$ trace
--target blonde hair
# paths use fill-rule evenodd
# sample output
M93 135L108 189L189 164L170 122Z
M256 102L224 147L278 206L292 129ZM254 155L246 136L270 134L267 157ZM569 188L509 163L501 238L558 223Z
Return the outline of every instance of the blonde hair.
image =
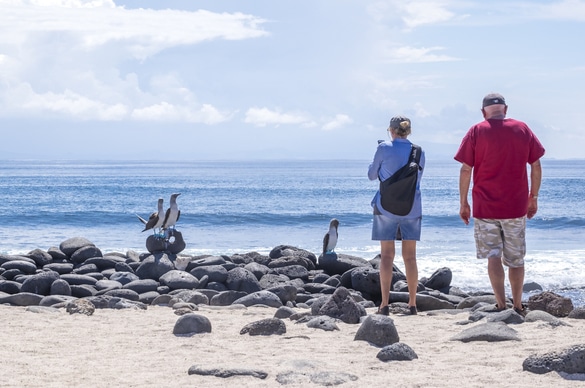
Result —
M411 125L410 121L406 120L399 122L399 126L395 128L391 128L394 133L399 136L401 137L408 136L411 132Z

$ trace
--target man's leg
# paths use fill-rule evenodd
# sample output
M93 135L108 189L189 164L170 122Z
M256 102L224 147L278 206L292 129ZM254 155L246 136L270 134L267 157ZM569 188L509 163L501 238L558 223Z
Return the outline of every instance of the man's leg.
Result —
M510 283L514 307L519 310L523 310L522 305L522 295L525 271L524 264L524 259L526 252L526 243L525 239L526 221L525 217L515 218L503 221L503 229L504 249L503 253L504 263L508 268L508 275Z
M381 247L380 276L381 298L381 302L380 307L384 307L388 305L389 301L389 296L392 279L393 271L393 263L395 255L395 244L393 240L389 240L387 241L380 241Z
M409 306L416 306L416 296L418 285L418 271L416 259L416 240L402 240L402 255L404 260L406 276L407 280L409 296Z
M515 308L522 310L522 296L524 281L524 266L515 268L510 267L509 270L509 274L508 274L511 287L513 302Z
M488 273L498 308L502 309L506 308L505 287L505 271L502 263L503 247L501 224L500 220L474 218L474 235L476 243L477 255L479 259L488 259Z
M502 309L506 307L505 288L505 273L501 258L497 257L490 257L488 260L488 273L491 285L497 302L498 308Z

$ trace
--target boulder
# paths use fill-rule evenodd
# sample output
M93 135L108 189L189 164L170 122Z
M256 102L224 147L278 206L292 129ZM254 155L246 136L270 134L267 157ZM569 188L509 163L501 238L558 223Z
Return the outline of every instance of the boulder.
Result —
M59 277L71 285L90 285L92 286L96 284L98 280L93 277L87 275L81 274L64 274Z
M494 342L514 340L519 341L520 339L517 331L509 327L504 322L491 322L489 323L479 324L464 331L452 337L451 340L464 342L481 341Z
M88 259L98 257L103 257L101 250L95 246L89 245L80 248L73 253L72 253L70 258L73 263L78 264L84 263Z
M211 333L212 329L211 323L207 317L197 314L193 313L189 313L181 316L174 325L173 332L174 335L190 335L202 333Z
M417 311L426 311L446 309L454 309L456 305L454 305L448 301L444 300L428 295L420 294L416 294ZM400 302L404 303L408 303L409 299L409 295L408 292L391 292L390 295L389 302L392 303Z
M112 289L104 293L104 295L113 297L114 298L119 298L126 299L132 301L139 301L139 295L136 291L129 289Z
M256 278L256 279L260 280L265 275L270 272L270 268L269 268L263 264L253 262L245 265L244 268L245 269L253 273ZM226 272L226 277L227 275L227 270Z
M50 270L59 273L60 275L65 274L71 273L74 269L74 265L71 263L50 263L44 266L43 265L43 270Z
M373 314L366 317L355 334L354 340L366 341L375 346L382 347L399 342L400 339L392 318L383 315Z
M217 264L215 265L210 265L198 266L192 269L189 273L199 279L200 279L204 276L208 276L208 282L214 282L223 283L227 280L228 272L222 265Z
M168 238L162 238L158 236L151 235L147 237L146 244L146 248L148 252L153 253L160 253L177 254L181 252L186 248L186 244L182 236L182 233L174 229L170 229Z
M380 284L380 270L365 266L363 267L358 267L351 271L351 288L357 291L364 293L373 297L378 297L381 295Z
M585 319L585 307L579 307L577 308L576 308L569 313L568 318L575 319Z
M175 270L174 264L169 258L166 253L157 253L151 255L144 259L135 272L138 277L142 279L148 279L159 280L161 276L165 274L170 271Z
M247 307L254 305L263 305L277 308L282 306L283 304L279 297L275 294L271 292L265 290L261 290L244 296L234 301L233 304L241 304Z
M125 285L134 281L137 281L142 279L137 275L131 272L114 272L114 273L110 275L109 280L118 282L123 285ZM147 279L143 279L141 280L146 280ZM149 280L153 280L155 279L151 279Z
M581 374L585 373L585 344L578 344L562 350L543 354L541 355L532 355L523 361L523 370L538 374L544 374L553 371L558 372L562 372L570 374Z
M530 297L527 304L529 310L540 310L545 311L556 317L567 317L574 307L570 298L563 297L555 293L547 291Z
M292 302L296 300L297 293L297 289L295 286L288 284L284 284L266 289L268 291L276 295L284 305L288 302Z
M172 296L172 300L168 304L172 306L179 301L191 304L198 305L209 305L209 299L206 295L201 292L197 290L183 290L178 292Z
M384 347L376 356L379 360L384 361L410 361L418 358L418 357L414 350L407 345L403 343L395 343Z
M85 238L81 237L72 237L60 243L59 250L63 252L69 259L73 253L77 251L77 250L86 246L96 246L92 242Z
M308 322L306 323L307 327L312 328L320 329L326 331L338 331L340 330L336 323L336 319L328 316L318 316L316 317L310 318Z
M0 280L0 293L3 292L9 294L16 294L20 292L21 290L22 284L14 281L8 280Z
M187 272L173 269L160 276L159 281L162 285L168 286L171 290L184 289L195 289L199 287L199 280L194 276Z
M316 267L317 263L317 259L315 255L311 252L304 249L298 248L293 246L285 245L280 245L273 248L269 254L269 258L274 259L278 259L282 257L302 257L310 260ZM256 258L255 261L259 262Z
M95 307L91 301L84 299L76 299L69 302L66 307L66 311L70 314L81 314L91 316L95 311Z
M327 274L332 275L338 274L340 275L356 267L365 267L372 268L371 263L364 259L354 256L332 252L319 256L318 267L319 269L323 269Z
M348 290L344 287L338 287L330 297L326 297L325 302L314 312L312 307L313 315L326 315L343 321L343 322L352 324L359 323L361 317L367 315L365 309L354 300Z
M47 252L40 249L35 249L27 254L27 257L31 258L35 263L38 268L41 268L46 265L51 263L53 261L53 257Z
M72 291L70 285L65 280L61 279L57 279L51 284L50 289L50 295L56 295L71 296Z
M277 318L268 318L248 324L241 329L240 334L248 334L252 336L261 335L267 336L270 335L280 335L286 333L286 326L283 321Z
M134 280L130 282L123 285L117 282L115 282L122 286L119 288L129 289L139 294L145 293L147 292L156 291L160 283L152 279L137 279L139 280ZM112 280L109 281L112 282Z
M441 291L449 289L452 279L452 271L448 267L444 267L435 271L423 284L426 287L435 290L439 290Z
M3 263L0 266L6 270L6 271L11 270L17 270L21 273L26 274L33 274L37 271L37 267L35 263L27 260L12 260Z
M37 294L31 293L20 292L20 293L12 295L6 295L4 296L0 295L0 304L8 303L9 304L19 306L32 306L39 305L40 301L42 300L43 296Z
M225 283L228 289L236 291L243 291L247 293L251 293L259 291L262 289L257 278L249 271L241 267L237 267L227 272L229 273Z
M290 279L297 279L308 280L309 276L309 272L304 266L298 265L290 265L288 266L272 268L273 273L286 276Z
M55 272L51 271L45 271L37 274L29 276L23 283L21 288L21 292L26 292L33 293L46 296L51 294L51 286L55 281L59 279L59 274Z
M231 305L235 301L248 294L242 291L226 290L228 291L223 291L216 295L211 298L210 303L211 306L227 306Z

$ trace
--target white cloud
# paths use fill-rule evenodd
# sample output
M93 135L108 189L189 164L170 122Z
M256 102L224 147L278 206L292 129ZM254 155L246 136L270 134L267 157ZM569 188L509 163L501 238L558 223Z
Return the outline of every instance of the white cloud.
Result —
M221 111L208 101L199 101L182 79L171 71L159 68L141 75L121 68L138 64L137 60L144 61L163 50L179 46L192 45L211 40L237 40L255 38L268 35L261 27L265 20L241 13L218 13L202 10L193 12L179 10L127 9L117 6L110 0L0 0L0 116L24 115L28 117L50 115L56 117L84 120L167 120L216 124L230 119L232 115Z
M350 124L354 121L347 115L343 114L337 114L334 119L327 122L322 126L322 129L327 131L336 129L348 124Z
M164 101L157 104L141 108L134 109L131 114L132 119L140 121L155 121L178 122L201 123L212 125L227 121L231 118L230 114L223 113L216 108L208 104L204 104L200 107L181 106L173 105Z
M400 11L404 11L403 21L408 28L414 28L425 25L429 25L441 23L449 21L455 18L455 14L446 8L449 2L441 1L423 1L413 0L411 1L395 1Z
M60 115L80 117L84 120L96 119L106 121L119 120L127 115L128 108L121 104L106 104L87 97L70 90L66 90L61 93L48 92L42 93L35 93L29 85L23 84L14 90L10 98L24 111L32 111L52 115Z
M259 27L266 21L254 16L241 13L217 13L201 10L193 12L173 10L129 9L115 6L111 1L42 1L32 2L9 0L0 0L3 9L0 13L0 43L10 45L25 44L30 37L45 34L57 33L64 36L71 35L81 47L87 50L110 43L122 46L136 58L144 59L166 48L182 45L195 44L214 39L239 40L260 37L268 34Z
M418 48L406 46L387 49L383 55L383 58L390 63L424 63L435 62L456 61L460 59L453 57L446 55L434 54L434 52L445 49L442 47L438 47Z
M556 1L549 4L537 5L533 9L539 18L548 19L566 20L585 21L585 1L575 0L565 0L563 1Z
M448 22L461 17L448 9L452 4L452 1L444 1L438 0L434 1L408 0L393 0L389 1L383 1L370 4L367 8L368 13L373 20L382 23L388 18L390 25L394 24L399 21L408 29L413 29L422 26L431 25Z
M271 110L265 107L261 108L253 107L246 112L244 122L260 127L263 127L268 125L272 125L276 126L288 124L296 124L306 126L311 126L315 124L305 115L301 113L284 113L277 110Z

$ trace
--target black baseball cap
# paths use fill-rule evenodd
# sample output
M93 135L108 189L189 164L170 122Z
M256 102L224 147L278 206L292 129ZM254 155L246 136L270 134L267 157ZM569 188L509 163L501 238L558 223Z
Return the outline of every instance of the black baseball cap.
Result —
M407 121L409 124L409 128L410 126L410 119L404 116L400 115L399 115L391 118L390 124L390 128L394 128L395 129L400 127L400 123L404 121Z
M505 99L501 94L497 93L491 93L486 95L483 99L482 108L484 108L488 106L500 104L502 105L506 105Z

